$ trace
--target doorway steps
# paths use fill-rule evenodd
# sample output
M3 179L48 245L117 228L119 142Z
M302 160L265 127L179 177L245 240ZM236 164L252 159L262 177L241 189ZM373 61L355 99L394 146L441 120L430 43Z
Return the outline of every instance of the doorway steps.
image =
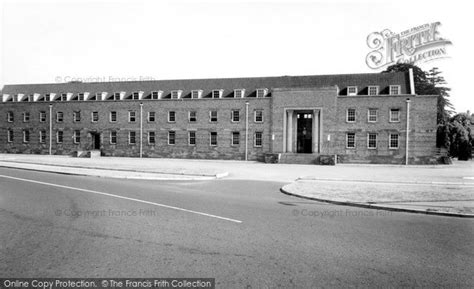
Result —
M317 159L318 161L319 154L312 154L292 153L282 153L279 160L279 163L290 164L317 164Z
M101 151L99 150L91 150L90 153L90 158L100 158L101 156Z

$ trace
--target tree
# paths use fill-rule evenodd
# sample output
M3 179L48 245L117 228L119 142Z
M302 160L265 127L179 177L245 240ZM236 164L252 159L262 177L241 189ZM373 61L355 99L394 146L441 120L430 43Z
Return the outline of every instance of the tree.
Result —
M472 134L470 126L471 120L471 116L465 113L460 113L450 118L449 122L447 126L449 131L450 145L449 150L451 157L456 157L460 160L468 160L472 158L472 147L473 141Z

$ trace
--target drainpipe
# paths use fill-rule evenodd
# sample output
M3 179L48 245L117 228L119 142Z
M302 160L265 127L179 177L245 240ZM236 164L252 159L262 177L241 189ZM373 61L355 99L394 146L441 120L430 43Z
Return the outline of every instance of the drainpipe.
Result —
M248 159L248 119L249 105L249 101L245 102L246 108L246 114L245 135L245 161L249 160Z
M410 98L407 98L406 100L407 108L407 112L406 119L407 117L406 124L406 158L405 165L408 165L409 163L409 136L410 114Z
M140 154L140 158L142 158L143 148L143 139L142 141L143 133L143 103L140 103Z
M53 105L51 104L49 104L49 155L52 155L52 123L52 111Z

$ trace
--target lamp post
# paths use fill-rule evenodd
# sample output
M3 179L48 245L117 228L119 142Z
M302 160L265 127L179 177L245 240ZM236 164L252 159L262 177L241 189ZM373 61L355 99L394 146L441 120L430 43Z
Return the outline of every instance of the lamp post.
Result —
M410 113L410 102L411 102L410 98L407 98L406 101L407 108L406 117L406 156L405 165L408 165L409 163L409 137Z
M248 121L249 105L249 101L245 102L246 108L246 117L245 134L245 161L248 161Z
M143 103L140 103L140 148L139 157L142 158L143 148L143 139L142 141L143 133Z
M52 123L52 111L53 105L51 104L49 104L49 155L52 155Z

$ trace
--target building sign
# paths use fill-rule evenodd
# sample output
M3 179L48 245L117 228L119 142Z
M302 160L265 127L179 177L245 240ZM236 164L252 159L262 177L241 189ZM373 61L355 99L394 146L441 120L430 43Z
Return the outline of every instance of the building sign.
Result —
M398 63L404 63L417 64L447 57L446 46L452 44L451 41L445 39L440 36L439 30L440 22L421 25L404 31L400 33L395 33L387 29L380 32L374 32L368 35L367 40L367 46L373 50L366 55L366 62L369 68L376 70Z

